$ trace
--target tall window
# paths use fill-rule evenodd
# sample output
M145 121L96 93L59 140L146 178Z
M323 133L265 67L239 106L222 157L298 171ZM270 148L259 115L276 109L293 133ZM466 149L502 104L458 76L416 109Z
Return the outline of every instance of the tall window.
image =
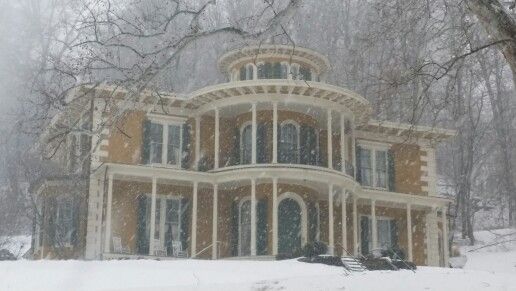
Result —
M254 68L252 64L248 64L243 66L240 68L240 80L252 80L254 77Z
M311 71L310 69L305 67L301 67L299 70L299 79L306 80L306 81L310 81L312 80L312 76Z
M372 186L372 167L371 150L368 149L358 148L359 154L359 160L358 160L360 168L360 173L359 171L360 179L362 185L367 186Z
M162 162L163 140L163 125L154 123L151 123L150 130L150 162L153 163L160 163Z
M365 186L369 186L374 187L388 189L388 179L389 175L388 170L388 155L386 150L370 149L359 147L357 148L358 158L359 176L361 184Z
M288 64L284 63L281 63L281 69L280 78L283 79L287 79L288 77Z
M243 164L250 164L252 160L252 126L253 125L249 124L248 125L244 125L241 132L240 149L241 147L240 159L240 163Z
M55 219L55 235L54 240L55 244L59 246L63 246L68 245L72 243L72 238L73 234L76 230L76 226L74 224L74 215L73 198L61 198L57 200Z
M279 152L279 161L282 163L299 163L299 140L298 125L288 122L282 124L280 129Z
M179 124L172 124L152 122L146 122L144 132L143 159L143 163L160 164L166 164L172 166L180 166L182 158L183 126Z
M377 238L378 248L384 250L391 249L397 245L397 241L398 239L396 235L397 232L396 221L390 218L384 217L377 217ZM372 218L369 216L361 216L361 232L362 250L362 254L368 254L372 249Z

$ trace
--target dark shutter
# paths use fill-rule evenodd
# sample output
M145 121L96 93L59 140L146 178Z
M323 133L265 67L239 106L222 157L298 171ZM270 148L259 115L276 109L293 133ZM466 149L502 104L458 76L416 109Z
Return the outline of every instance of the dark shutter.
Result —
M151 122L147 120L145 120L143 124L143 134L142 132L143 139L141 153L141 163L144 164L149 164L150 162L150 152L151 132Z
M241 67L240 70L240 80L246 80L246 67L245 65Z
M239 165L240 163L240 130L239 128L235 128L234 130L233 141L233 147L232 152L230 165Z
M308 204L307 202L308 218L308 242L314 242L316 241L317 231L317 210L316 206L314 202L309 202Z
M369 234L369 217L365 216L361 216L360 218L361 236L361 253L364 255L369 254L369 239L370 241Z
M181 199L181 229L180 238L182 245L183 250L187 250L189 245L190 237L190 220L191 214L190 199L186 198L182 198L184 199Z
M393 249L397 249L398 247L398 235L399 237L398 230L398 226L397 221L393 219L394 220L390 220L391 239L391 246Z
M357 146L356 149L356 181L361 184L362 183L361 174L361 147Z
M49 197L48 200L49 203L48 208L48 230L49 244L50 246L54 246L56 242L56 233L57 205L57 201L55 197Z
M395 169L394 154L392 150L388 150L387 154L388 164L388 172L387 170L388 176L388 187L389 191L395 192L396 191L395 186Z
M71 235L71 243L74 247L78 246L79 242L80 219L81 205L80 206L81 201L82 200L78 197L74 197L73 202L73 217Z
M231 220L231 240L230 244L231 248L231 252L232 256L238 256L238 205L237 201L232 202L231 215L232 219Z
M278 163L284 163L285 159L284 146L282 142L281 133L281 126L279 123L277 126L277 157Z
M267 128L266 124L262 123L258 123L257 130L257 163L266 163L268 162L267 151Z
M191 125L187 123L186 123L181 127L183 127L182 136L182 159L181 164L183 169L189 169L188 164L190 160L190 152L191 146L190 137L191 129Z
M149 236L146 232L146 221L147 217L146 213L147 207L147 197L144 195L139 195L137 198L138 209L137 214L137 244L136 249L138 254L142 254L147 255L149 252Z
M267 199L262 199L257 202L257 255L267 255L267 248L268 236L267 227L268 223L267 222Z
M310 151L309 146L310 144L308 140L309 138L309 132L308 134L309 127L305 125L301 125L300 128L300 157L300 164L306 165L309 164L309 153Z

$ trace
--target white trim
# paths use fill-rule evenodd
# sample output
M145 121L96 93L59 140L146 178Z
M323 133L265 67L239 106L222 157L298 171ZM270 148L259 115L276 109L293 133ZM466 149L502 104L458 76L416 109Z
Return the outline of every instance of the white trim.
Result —
M334 112L330 109L328 109L327 114L327 162L328 168L333 169L333 138L332 119L332 112Z
M329 229L328 234L328 251L330 255L334 255L334 246L335 248L334 239L334 185L330 184L328 188L328 225Z
M154 123L167 124L181 124L185 123L188 119L187 117L181 116L177 116L167 115L152 113L147 113L147 119L150 121Z
M213 190L212 217L212 259L215 260L218 258L218 252L217 254L218 246L218 193L218 184L214 184L213 186Z
M108 187L106 217L105 238L104 248L105 252L109 252L111 243L110 244L111 238L111 225L112 207L113 185L113 174L108 175Z
M278 180L277 178L273 178L273 216L272 220L273 234L273 254L275 257L278 253L278 184Z
M215 113L215 124L214 143L214 169L218 169L219 167L219 162L220 142L220 115L219 110L217 107L214 109Z
M278 161L278 112L278 102L273 102L273 151L273 159L272 163L276 164Z
M307 242L307 223L308 225L307 218L307 208L305 203L302 197L297 194L293 192L283 192L278 198L278 208L280 207L279 206L283 200L289 198L297 202L300 207L301 211L301 231L301 247L305 245ZM279 222L279 218L278 216L278 220ZM278 243L279 245L279 240Z
M252 158L251 163L256 165L257 161L257 114L256 107L257 107L256 103L252 103Z
M191 238L191 257L195 257L197 253L196 249L197 245L197 222L198 200L198 182L194 182L193 185L192 196L192 210L191 221L192 225Z
M152 148L149 143L150 150L149 157L149 165L154 166L163 166L173 168L181 168L182 164L183 142L183 128L186 124L184 121L183 123L176 121L154 120L150 120L151 124L162 125L162 142L161 163L152 163ZM170 126L175 126L179 127L179 154L176 158L176 164L170 164L168 163L169 129Z

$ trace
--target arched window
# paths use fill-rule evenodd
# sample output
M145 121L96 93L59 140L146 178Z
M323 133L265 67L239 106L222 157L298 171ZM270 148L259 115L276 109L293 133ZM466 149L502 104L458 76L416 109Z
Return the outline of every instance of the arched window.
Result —
M282 72L281 63L274 63L272 66L272 79L280 79L282 78L281 75Z
M290 68L290 72L291 78L295 80L298 79L299 79L299 65L297 64L291 64Z
M239 244L238 255L241 256L247 256L251 255L251 202L248 198L240 202L239 207L239 214L238 219L239 225L238 240Z
M240 164L244 165L245 164L250 164L252 160L252 125L250 124L245 124L241 129L241 134L240 147L241 151L240 156Z
M264 79L266 78L265 67L265 63L259 63L257 67L258 73L257 71L258 77L258 79Z
M248 64L246 65L241 67L240 70L240 80L253 80L254 68L252 64Z
M299 126L292 122L283 122L280 128L279 143L279 163L299 163Z

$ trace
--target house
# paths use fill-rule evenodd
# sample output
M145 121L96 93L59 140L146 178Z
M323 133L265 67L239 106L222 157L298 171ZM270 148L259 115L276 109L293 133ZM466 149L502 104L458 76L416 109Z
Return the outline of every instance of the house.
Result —
M436 144L456 134L450 130L371 120L371 105L365 98L347 89L327 84L324 80L330 64L327 58L309 49L279 45L260 45L227 52L218 60L219 69L228 76L229 82L206 87L185 96L170 93L146 91L139 94L112 86L85 87L71 94L71 106L55 118L44 136L47 140L60 133L59 128L73 128L55 155L58 167L66 170L33 186L41 216L34 228L34 256L38 258L60 257L94 259L135 258L240 258L263 259L293 252L309 242L320 241L327 243L330 254L366 254L379 249L401 249L408 259L419 265L448 265L448 228L446 212L450 201L438 195L436 187Z

